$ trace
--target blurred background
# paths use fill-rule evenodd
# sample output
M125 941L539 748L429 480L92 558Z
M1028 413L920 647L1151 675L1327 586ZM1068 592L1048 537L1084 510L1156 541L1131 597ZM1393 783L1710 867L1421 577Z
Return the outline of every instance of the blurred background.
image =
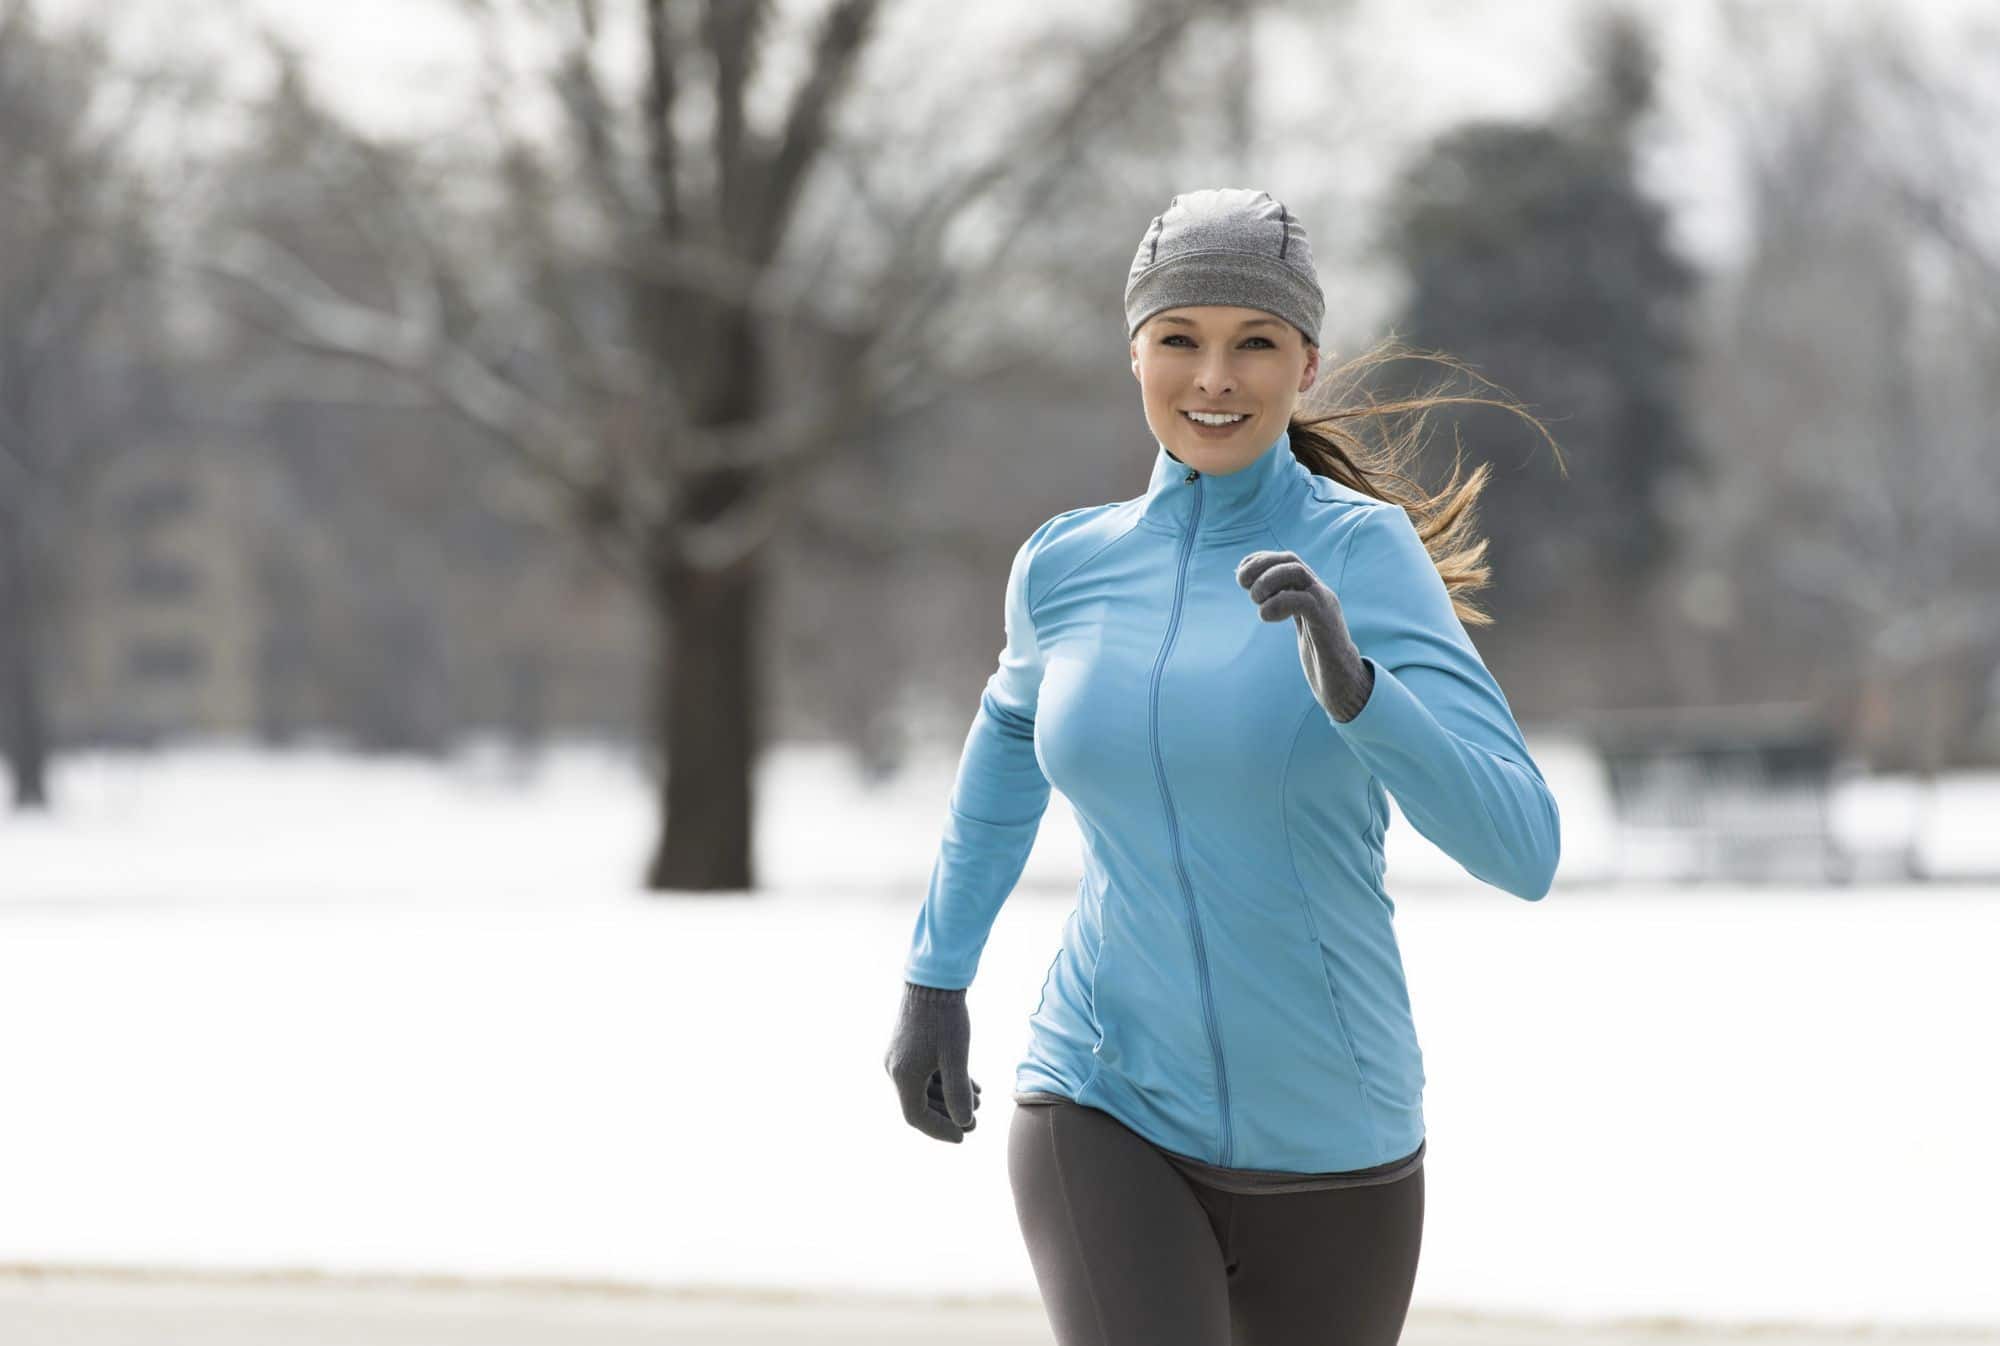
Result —
M2000 13L1987 1L1177 0L785 0L0 0L0 1341L1049 1341L1004 1174L1007 1085L1080 872L1075 823L1058 795L970 991L983 1127L949 1147L906 1127L881 1062L961 743L1002 642L1001 589L1019 541L1054 512L1141 494L1155 450L1129 369L1120 298L1133 246L1174 193L1208 185L1265 188L1307 221L1328 303L1323 355L1334 364L1388 337L1454 358L1543 417L1562 450L1491 407L1433 419L1426 485L1483 461L1493 623L1474 632L1563 808L1564 866L1534 907L1478 884L1397 818L1388 871L1429 1078L1426 1243L1406 1341L1813 1341L1895 1329L1915 1340L2000 1340L2000 984ZM1355 397L1437 384L1436 364L1387 363Z

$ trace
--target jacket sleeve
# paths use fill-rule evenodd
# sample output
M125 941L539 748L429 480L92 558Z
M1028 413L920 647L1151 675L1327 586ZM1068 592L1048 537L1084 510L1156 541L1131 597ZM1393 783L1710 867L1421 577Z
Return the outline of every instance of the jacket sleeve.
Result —
M1005 645L983 691L963 749L945 817L942 842L931 872L928 892L918 915L903 972L908 982L945 988L968 987L999 910L1023 872L1052 791L1034 753L1034 722L1043 670L1031 605L1031 562L1053 519L1039 527L1017 551L1007 580L1004 610Z
M1526 747L1504 695L1480 657L1452 607L1449 593L1406 510L1392 504L1370 508L1350 533L1335 589L1362 659L1373 666L1374 686L1362 710L1347 722L1329 719L1358 758L1378 778L1416 829L1479 879L1530 901L1549 891L1560 857L1560 819L1556 802Z

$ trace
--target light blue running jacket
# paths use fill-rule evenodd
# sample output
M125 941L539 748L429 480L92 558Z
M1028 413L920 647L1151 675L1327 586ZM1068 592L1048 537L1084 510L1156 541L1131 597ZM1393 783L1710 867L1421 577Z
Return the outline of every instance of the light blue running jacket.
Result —
M1558 808L1499 688L1469 639L1407 512L1313 473L1293 457L1288 431L1247 467L1219 477L1197 472L1159 446L1144 496L1060 513L1037 528L1018 551L1005 588L1005 645L971 724L948 803L943 837L904 967L908 981L944 988L969 987L996 916L1024 869L1054 784L1073 805L1083 838L1081 886L1044 982L1014 1091L1058 1094L1106 1111L1161 1147L1224 1167L1320 1173L1370 1167L1408 1156L1424 1141L1422 1060L1383 876L1388 792L1412 824L1476 878L1529 901L1548 892L1560 852ZM1302 668L1294 622L1265 622L1234 572L1245 555L1268 548L1295 551L1334 591L1375 685L1356 718L1338 723L1315 700Z

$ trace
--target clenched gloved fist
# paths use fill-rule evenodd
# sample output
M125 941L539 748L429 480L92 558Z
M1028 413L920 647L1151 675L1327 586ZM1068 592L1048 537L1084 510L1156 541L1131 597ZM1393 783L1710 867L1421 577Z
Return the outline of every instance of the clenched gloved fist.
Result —
M885 1069L894 1081L906 1121L924 1133L943 1142L961 1143L965 1133L975 1128L980 1086L968 1075L969 1017L965 1002L965 988L937 988L906 982L897 1024L885 1061Z
M1235 572L1238 581L1258 605L1261 618L1277 622L1291 616L1297 628L1301 662L1316 699L1336 722L1352 720L1364 707L1373 689L1374 675L1350 637L1338 598L1307 564L1290 551L1258 551L1242 559Z

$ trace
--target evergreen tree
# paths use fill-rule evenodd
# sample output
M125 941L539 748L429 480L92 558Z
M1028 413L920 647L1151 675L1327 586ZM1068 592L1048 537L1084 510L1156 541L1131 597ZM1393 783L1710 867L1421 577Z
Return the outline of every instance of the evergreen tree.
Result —
M1681 393L1695 273L1670 247L1664 208L1644 195L1635 179L1635 133L1655 95L1651 39L1635 19L1614 12L1593 30L1594 74L1585 91L1543 125L1489 122L1462 125L1440 138L1398 179L1386 217L1385 248L1409 279L1408 297L1395 326L1407 343L1453 356L1517 396L1550 424L1570 471L1565 480L1531 458L1542 439L1526 422L1484 407L1470 407L1454 424L1471 461L1490 460L1494 474L1480 511L1496 576L1492 606L1497 615L1520 597L1595 578L1622 586L1662 566L1669 543L1664 485L1696 463ZM1393 377L1435 384L1438 365L1409 361Z

